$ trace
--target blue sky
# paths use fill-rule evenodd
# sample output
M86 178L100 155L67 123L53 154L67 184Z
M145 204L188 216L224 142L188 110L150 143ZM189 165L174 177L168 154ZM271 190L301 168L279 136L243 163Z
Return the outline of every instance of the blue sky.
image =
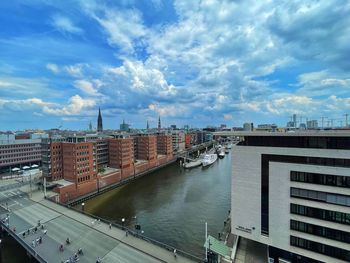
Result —
M47 129L62 126L66 129L86 129L90 121L96 126L98 107L102 108L105 128L118 128L123 118L135 128L145 128L147 119L155 128L159 114L166 125L176 124L180 126L187 124L197 128L224 123L230 126L241 126L244 122L285 124L293 113L311 119L319 119L324 115L335 124L345 123L344 114L350 111L350 3L344 0L310 1L277 1L229 0L225 1L173 0L131 0L113 1L77 0L67 1L45 0L15 0L0 2L0 130L11 130L31 128Z

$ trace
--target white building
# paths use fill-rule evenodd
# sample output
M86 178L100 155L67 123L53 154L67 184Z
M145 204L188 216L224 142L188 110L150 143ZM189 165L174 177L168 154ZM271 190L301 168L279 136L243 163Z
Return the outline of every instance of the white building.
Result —
M265 244L269 246L268 253L271 262L306 262L310 263L329 262L335 263L350 262L350 132L318 132L286 133L242 132L231 134L244 136L244 140L234 147L233 158L231 225L233 234Z

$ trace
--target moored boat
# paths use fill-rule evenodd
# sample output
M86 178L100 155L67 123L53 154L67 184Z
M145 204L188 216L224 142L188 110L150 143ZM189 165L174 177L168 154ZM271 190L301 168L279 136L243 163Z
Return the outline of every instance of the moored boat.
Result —
M202 160L198 159L196 160L194 160L189 162L185 162L183 165L183 167L187 169L197 167L201 165L202 165Z
M217 159L217 154L215 153L211 153L213 154L205 154L203 159L202 162L203 167L208 166L214 163Z

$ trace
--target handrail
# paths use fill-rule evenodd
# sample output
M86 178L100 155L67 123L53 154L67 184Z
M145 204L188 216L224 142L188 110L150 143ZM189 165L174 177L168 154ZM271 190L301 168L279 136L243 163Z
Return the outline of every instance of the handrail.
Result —
M42 258L32 247L25 242L17 235L5 224L0 219L0 224L3 229L7 230L8 233L21 245L25 248L27 252L28 252L37 260L41 263L47 263L47 261Z
M128 233L135 237L142 239L148 242L163 248L169 251L173 251L176 249L176 253L183 256L196 262L203 262L203 259L200 258L187 252L178 249L174 247L156 240L145 236L132 229L131 229L120 224L115 222L115 220L109 220L89 213L84 211L84 212L76 208L65 205L58 203L56 204L70 208L75 211L79 213L82 213L96 219L101 221L102 222L113 225L113 226L125 231L128 231Z

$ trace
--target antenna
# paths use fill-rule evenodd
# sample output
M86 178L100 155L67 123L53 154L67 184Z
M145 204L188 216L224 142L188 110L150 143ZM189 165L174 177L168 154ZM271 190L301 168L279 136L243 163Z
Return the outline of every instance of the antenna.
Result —
M348 128L348 118L349 114L348 113L344 114L345 118L345 120L346 126L344 127Z
M328 118L323 116L321 118L322 127L321 125L322 130L324 127L324 119Z

